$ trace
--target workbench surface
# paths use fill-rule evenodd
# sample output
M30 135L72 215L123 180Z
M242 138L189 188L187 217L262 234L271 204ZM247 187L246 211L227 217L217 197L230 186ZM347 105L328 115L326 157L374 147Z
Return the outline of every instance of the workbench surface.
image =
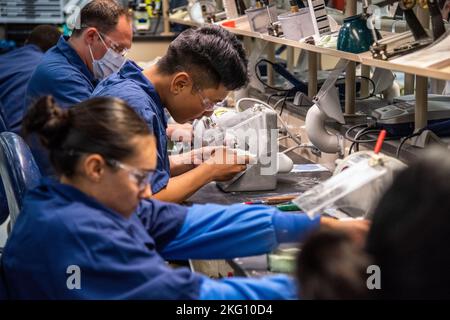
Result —
M211 203L226 204L241 203L252 199L270 196L284 195L291 193L300 193L305 191L312 187L321 181L325 180L333 174L328 171L320 172L292 173L278 175L277 189L271 191L249 192L241 192L225 193L220 190L214 182L206 185L189 198L186 204L193 203ZM251 257L237 258L227 261L234 270L236 276L261 276L269 273L265 254ZM295 164L309 164L312 162L292 152L289 155ZM280 246L289 246L289 244ZM292 214L296 214L294 211Z

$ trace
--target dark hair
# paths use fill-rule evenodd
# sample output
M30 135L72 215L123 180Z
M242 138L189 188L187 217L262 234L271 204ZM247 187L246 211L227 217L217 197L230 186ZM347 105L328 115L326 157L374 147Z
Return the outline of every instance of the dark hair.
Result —
M45 52L56 44L61 36L61 32L59 31L57 27L49 25L39 25L33 29L27 40L27 44L32 44L37 46L44 52Z
M300 289L299 296L303 299L315 299L320 300L339 299L363 299L368 296L368 292L366 283L367 275L367 268L370 264L370 259L364 252L362 248L358 247L348 235L342 232L321 227L321 229L311 234L303 244L297 260L297 275Z
M181 33L169 46L167 53L157 63L158 69L161 73L170 75L182 71L188 72L193 78L200 88L217 87L222 84L229 90L234 90L245 86L248 81L247 67L248 63L244 49L240 41L231 33L219 26L215 25L201 27L197 29L189 29Z
M114 0L92 0L83 7L80 12L80 28L75 28L73 31L72 36L77 37L81 35L86 28L91 27L96 27L102 34L107 34L115 29L121 16L125 15L130 20L130 16L127 9L126 9L120 4Z
M61 109L54 101L51 96L40 98L37 103L31 107L24 118L22 127L25 137L34 132L39 135L42 143L50 152L50 161L58 174L63 174L69 177L74 174L76 165L82 153L96 153L101 155L106 159L121 160L132 155L135 151L130 143L131 139L138 135L147 135L151 133L145 122L123 100L109 97L100 97L87 100L67 109Z
M450 299L450 254L448 253L450 245L450 152L446 150L427 150L427 155L419 159L397 175L392 184L383 197L374 213L373 222L367 240L367 250L373 257L381 272L381 290L374 290L379 298L394 299L426 299L431 298Z

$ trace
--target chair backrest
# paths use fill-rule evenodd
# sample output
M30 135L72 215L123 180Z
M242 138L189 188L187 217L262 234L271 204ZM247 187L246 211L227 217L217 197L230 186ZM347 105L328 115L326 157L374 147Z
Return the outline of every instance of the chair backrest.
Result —
M11 132L4 132L0 134L0 174L3 184L9 210L11 225L13 225L22 207L22 202L26 191L36 186L39 182L41 175L29 148L20 136Z
M8 131L7 121L6 120L6 116L3 107L3 106L0 102L0 133Z
M7 218L9 214L9 211L7 203L6 194L2 183L0 181L0 224L2 224ZM3 106L0 102L0 133L3 132L8 131L8 129L6 123L6 119L3 108Z
M4 183L0 181L0 225L4 223L5 222L9 215L9 210L7 202L6 193L3 184Z

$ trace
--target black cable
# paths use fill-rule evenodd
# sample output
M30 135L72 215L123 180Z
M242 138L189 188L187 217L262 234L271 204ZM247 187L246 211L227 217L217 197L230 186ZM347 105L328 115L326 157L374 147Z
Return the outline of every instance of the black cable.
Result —
M360 76L356 76L356 78L359 78L367 80L372 84L372 92L366 97L361 98L361 97L355 99L358 100L364 100L372 97L375 96L375 90L376 90L374 81L371 78L359 75Z
M401 137L400 143L396 151L396 158L398 159L400 156L401 149L406 141L416 136L420 136L425 129L426 128L424 128L420 129L415 133L409 135L402 138Z
M378 138L369 139L363 140L358 139L368 134L373 134L378 133L382 130L380 129L374 129L375 127L365 124L360 124L350 127L345 133L345 138L350 141L357 144L362 143L367 143L376 142ZM350 136L350 132L359 127L364 127L362 126L367 126L366 130L361 130L353 137ZM396 139L395 137L386 137L385 140L391 140Z
M363 100L376 96L375 94L375 90L376 90L374 81L371 78L359 75L357 75L354 77L364 79L368 81L372 84L372 92L368 95L369 96L356 98L357 101ZM336 84L340 81L345 80L345 77L341 77L336 80ZM341 98L345 98L345 97L339 94L340 99Z
M361 143L368 143L375 142L378 140L375 138L371 139L359 140L353 139L355 138L346 137L346 139L351 140L349 141L354 142L358 144ZM380 130L369 130L361 134L359 138L365 135L372 133L379 133ZM389 139L384 139L387 140Z
M353 149L353 147L357 147L355 148L355 152L359 151L359 143L353 141L349 149L349 154L351 154ZM355 140L357 140L360 136L362 134L369 129L368 125L367 127L362 129L357 132L355 136Z
M288 92L292 90L292 88L290 89L286 89L275 87L273 87L269 85L264 81L261 78L258 71L258 66L263 62L273 65L274 63L266 59L260 59L255 65L254 71L256 77L265 87L278 91L286 92L287 90ZM268 73L268 68L267 71Z
M370 130L370 127L369 127L364 130L362 130L362 131L359 135L355 136L355 139L358 140L362 137L367 134L374 133L378 134L376 135L378 136L381 130L382 129ZM355 145L355 151L358 152L359 150L359 143L358 141ZM389 138L385 138L385 140L390 140L391 138L387 137ZM376 141L378 138L374 140Z
M357 140L363 136L365 132L369 131L369 130L368 126L367 128L361 130L356 134L355 139ZM359 143L355 142L352 142L352 146L354 143L355 147L355 152L358 152L359 150Z
M287 93L285 94L283 102L281 108L280 112L280 116L282 115L284 108L284 107L286 103L286 102L289 92L285 92Z
M360 138L368 134L376 134L378 135L382 129L375 129L373 130L368 130L360 134L359 138ZM357 145L359 145L361 143L372 143L377 142L378 138L379 137L371 139L363 140L359 140L355 142L353 142ZM395 137L386 137L385 140L394 140L397 138ZM350 148L352 148L353 144L352 145ZM349 153L350 155L350 151L349 149ZM358 150L359 152L359 149Z
M357 128L366 126L367 127L369 126L366 124L358 124L356 125L355 125L346 130L345 135L344 133L345 138L346 138L352 142L355 142L351 140L353 140L353 138L350 138L349 133L350 135L350 132Z

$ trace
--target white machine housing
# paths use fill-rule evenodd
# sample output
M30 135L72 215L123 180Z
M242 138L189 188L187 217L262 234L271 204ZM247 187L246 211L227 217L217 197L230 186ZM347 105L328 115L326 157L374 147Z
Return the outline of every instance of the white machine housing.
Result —
M209 118L204 118L194 124L194 139L202 139L203 145L216 146L224 145L230 148L243 150L254 156L255 162L247 165L247 169L229 181L216 183L220 189L226 192L249 191L257 191L274 190L277 185L278 157L278 141L277 114L273 111L262 106L255 105L241 112L232 111L229 109L220 109L215 111L214 115Z

